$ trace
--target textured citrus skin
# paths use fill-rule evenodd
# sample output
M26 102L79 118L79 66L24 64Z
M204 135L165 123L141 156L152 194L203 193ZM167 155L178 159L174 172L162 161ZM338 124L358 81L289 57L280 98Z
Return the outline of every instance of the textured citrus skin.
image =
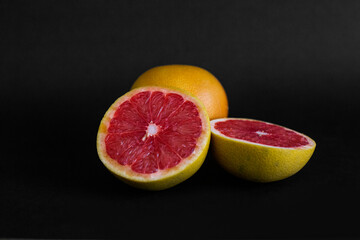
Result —
M308 137L304 135L311 144L310 146L297 148L289 148L273 147L260 144L256 144L249 142L227 137L223 135L213 128L215 121L220 121L223 119L218 119L211 122L212 139L211 146L213 154L220 165L228 172L236 176L250 181L259 182L271 182L281 180L292 176L304 167L311 157L316 147L316 143Z
M144 87L132 90L116 100L111 106L105 114L100 124L97 136L97 151L100 159L107 169L118 178L124 182L134 187L149 190L163 190L174 186L186 180L196 173L203 163L206 157L209 147L211 134L210 127L210 122L207 114L205 108L199 100L192 96L183 92L157 87ZM192 154L188 157L184 159L176 166L170 169L161 170L153 174L143 174L132 171L129 166L123 166L107 155L105 143L105 139L110 121L114 113L121 103L129 99L136 94L143 91L157 91L167 91L179 94L184 98L191 101L198 107L203 126L202 133L198 140L197 146Z
M227 117L228 113L228 102L225 90L216 77L206 70L197 66L185 65L165 65L152 68L140 75L133 85L132 89L145 86L156 86L181 89L191 93L193 95L202 101L208 113L210 120L214 119Z

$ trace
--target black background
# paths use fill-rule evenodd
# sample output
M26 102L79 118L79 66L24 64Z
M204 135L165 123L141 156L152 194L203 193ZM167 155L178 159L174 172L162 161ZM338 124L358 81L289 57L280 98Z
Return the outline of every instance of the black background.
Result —
M360 237L358 228L360 178L358 150L359 128L358 124L360 77L360 1L67 1L0 1L0 97L1 119L0 204L0 237L17 238L134 238L142 237L178 238L277 238ZM280 124L309 135L317 142L317 149L308 164L297 174L285 180L267 184L251 183L232 177L218 166L210 153L201 169L190 179L168 190L157 192L142 191L129 187L109 174L98 158L95 144L98 125L104 113L114 100L128 91L135 79L144 71L155 66L173 63L197 65L210 71L220 80L227 92L229 103L229 116L253 118Z

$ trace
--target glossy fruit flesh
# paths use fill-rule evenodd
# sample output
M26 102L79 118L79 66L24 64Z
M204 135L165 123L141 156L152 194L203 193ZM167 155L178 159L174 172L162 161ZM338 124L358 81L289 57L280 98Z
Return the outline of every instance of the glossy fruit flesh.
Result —
M115 112L110 122L105 140L106 151L109 157L115 160L121 165L129 165L134 172L145 174L149 174L176 166L185 158L192 154L196 146L198 139L202 132L202 124L197 106L192 102L185 99L180 95L175 93L166 93L159 91L144 91L138 93L122 103Z
M309 144L309 141L302 135L295 132L291 130L274 124L263 122L250 120L240 119L234 119L215 123L215 129L225 135L229 137L248 141L250 142L262 144L276 147L293 148L304 146Z

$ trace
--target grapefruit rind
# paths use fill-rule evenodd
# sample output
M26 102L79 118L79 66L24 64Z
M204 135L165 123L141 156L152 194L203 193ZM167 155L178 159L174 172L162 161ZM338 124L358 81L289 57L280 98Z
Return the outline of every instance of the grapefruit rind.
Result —
M151 86L149 87L143 87L134 89L117 99L106 112L100 124L97 137L97 151L100 159L107 169L113 174L121 180L130 185L138 188L150 190L163 190L174 186L184 181L193 175L202 165L206 157L209 147L211 134L209 117L202 103L195 97L183 91L160 87ZM128 100L133 96L143 91L160 91L166 93L176 93L182 96L186 100L193 102L199 108L199 114L202 124L202 132L199 138L195 149L191 155L181 160L179 164L171 168L160 170L154 173L148 174L139 173L134 171L127 165L122 165L108 155L106 149L105 140L110 122L115 112L122 103Z
M309 144L303 146L290 148L271 146L239 139L229 137L223 134L215 128L215 124L218 122L234 119L235 120L239 119L253 121L258 121L258 120L242 118L223 118L210 121L212 136L212 140L211 145L212 151L218 163L228 172L240 178L256 182L271 182L281 180L290 177L302 169L310 159L315 149L316 145L315 141L303 134L287 128L283 127L288 130L292 131L303 136L308 140Z

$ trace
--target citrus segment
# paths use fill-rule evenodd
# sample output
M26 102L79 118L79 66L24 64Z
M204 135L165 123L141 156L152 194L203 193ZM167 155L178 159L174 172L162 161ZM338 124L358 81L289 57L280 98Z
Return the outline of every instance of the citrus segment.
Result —
M212 141L212 149L216 159L223 168L235 176L248 180L260 182L268 182L280 180L291 176L303 168L311 157L315 149L316 144L312 139L305 135L295 131L278 125L256 120L248 119L224 118L211 121Z
M146 87L133 90L118 99L110 108L105 115L100 125L97 141L97 146L100 159L110 171L128 183L137 187L156 190L170 187L184 180L194 174L201 165L205 158L210 140L210 127L208 117L204 108L198 100L181 92L157 87Z

